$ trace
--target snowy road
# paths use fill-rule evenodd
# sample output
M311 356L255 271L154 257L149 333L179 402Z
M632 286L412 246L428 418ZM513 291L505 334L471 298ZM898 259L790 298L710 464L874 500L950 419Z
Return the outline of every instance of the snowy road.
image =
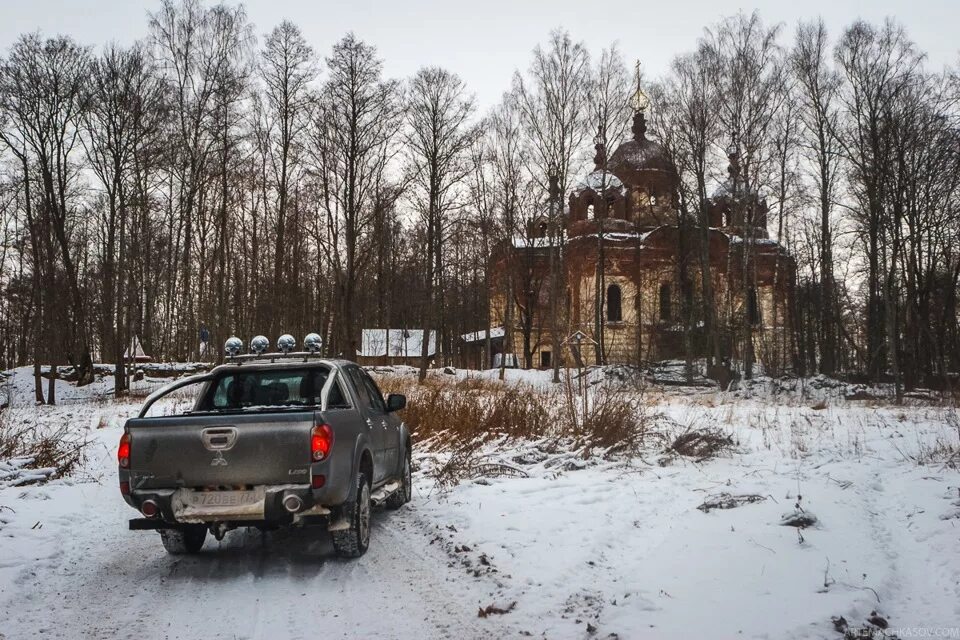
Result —
M168 557L154 532L130 532L126 528L127 519L136 515L119 497L112 474L112 454L105 445L97 448L103 473L98 482L22 490L35 498L21 501L37 524L15 547L15 555L0 562L0 571L15 571L12 593L0 593L0 635L8 640L34 638L263 638L481 638L517 635L502 627L504 618L477 618L478 606L490 604L496 585L484 578L466 578L463 570L449 567L450 559L431 539L416 515L416 505L375 514L370 551L360 560L343 560L334 556L325 531L312 530L263 534L241 530L231 532L221 544L209 537L203 552L195 557ZM107 444L119 437L118 429L98 431L98 439Z
M128 532L126 521L135 514L119 497L114 456L122 422L136 405L88 402L64 407L18 408L3 414L8 423L54 425L67 422L92 439L87 465L72 477L38 485L0 487L0 639L69 638L154 638L255 639L318 638L455 639L532 637L579 640L676 639L693 637L816 640L838 638L830 619L841 615L859 627L876 609L907 637L960 637L960 472L935 452L956 446L960 416L953 408L836 406L827 409L707 398L688 402L668 399L658 406L676 425L709 425L732 434L737 451L708 461L659 460L656 447L639 461L586 459L532 442L490 443L488 459L522 467L524 477L489 477L463 483L444 495L432 490L426 470L439 454L419 453L414 501L397 512L376 512L370 550L361 560L335 558L324 531L231 532L221 544L211 539L196 557L168 557L154 532ZM818 525L801 531L781 525L781 516L799 503L819 517ZM758 501L706 513L699 508L707 497L719 494L758 496ZM479 619L477 608L515 604L511 612Z

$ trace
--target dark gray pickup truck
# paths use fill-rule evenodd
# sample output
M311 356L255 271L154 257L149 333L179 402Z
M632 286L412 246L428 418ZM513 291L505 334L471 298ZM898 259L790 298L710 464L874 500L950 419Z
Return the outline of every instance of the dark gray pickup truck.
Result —
M395 412L405 407L406 397L394 393L385 399L370 376L353 362L321 359L309 353L286 353L240 359L213 369L210 373L175 382L148 397L137 418L127 420L118 451L120 489L124 499L144 516L130 521L132 530L159 530L164 547L171 553L192 553L201 550L208 530L221 540L226 531L241 526L265 530L286 526L324 526L331 532L334 549L344 557L362 556L369 544L371 505L382 504L397 509L411 499L411 439L407 428ZM145 417L156 400L189 385L200 385L194 407L182 415Z

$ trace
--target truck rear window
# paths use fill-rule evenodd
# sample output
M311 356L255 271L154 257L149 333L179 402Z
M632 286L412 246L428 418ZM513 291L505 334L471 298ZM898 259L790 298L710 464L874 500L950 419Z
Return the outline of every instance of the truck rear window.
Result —
M249 370L238 369L234 372L224 373L212 383L206 395L197 407L200 411L232 410L256 407L293 406L310 406L319 404L321 400L321 393L329 375L329 369L314 367L301 369ZM330 403L334 402L341 394L338 386L334 384L334 389L331 393Z

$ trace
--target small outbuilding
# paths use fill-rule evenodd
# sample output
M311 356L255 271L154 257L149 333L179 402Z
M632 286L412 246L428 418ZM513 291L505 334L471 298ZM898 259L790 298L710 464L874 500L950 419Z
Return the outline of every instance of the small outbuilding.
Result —
M504 327L500 326L460 335L460 366L469 369L479 369L492 368L499 365L502 356L505 332ZM486 352L488 333L489 331L490 353Z
M152 362L152 358L145 353L141 342L138 336L133 336L130 343L123 356L124 362L128 363L132 361L136 363L143 363Z
M380 366L399 365L418 366L422 355L423 339L424 331L420 329L363 329L361 337L361 348L357 353L357 363L364 366ZM427 347L427 355L432 358L436 353L436 333L431 330Z

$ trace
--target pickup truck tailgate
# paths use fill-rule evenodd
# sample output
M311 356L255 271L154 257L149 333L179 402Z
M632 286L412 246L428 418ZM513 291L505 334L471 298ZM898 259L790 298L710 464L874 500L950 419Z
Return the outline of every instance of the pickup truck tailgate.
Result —
M303 484L309 482L311 430L314 425L314 410L221 414L210 413L154 418L132 419L127 424L131 439L131 488L135 490L188 487L228 487L240 485L264 485Z

